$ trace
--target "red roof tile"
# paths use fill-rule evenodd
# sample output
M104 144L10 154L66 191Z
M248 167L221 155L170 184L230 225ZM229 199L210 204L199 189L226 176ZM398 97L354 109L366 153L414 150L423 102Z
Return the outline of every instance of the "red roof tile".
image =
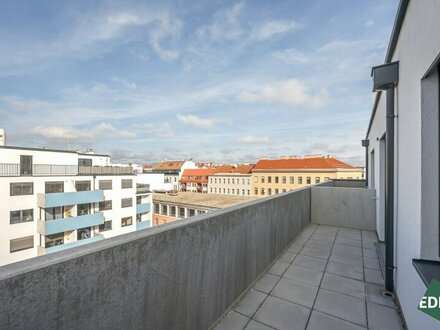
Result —
M353 166L331 157L314 157L312 158L303 158L285 159L269 160L265 159L258 161L253 170L263 170L302 169L335 169L339 168L350 169L354 169Z

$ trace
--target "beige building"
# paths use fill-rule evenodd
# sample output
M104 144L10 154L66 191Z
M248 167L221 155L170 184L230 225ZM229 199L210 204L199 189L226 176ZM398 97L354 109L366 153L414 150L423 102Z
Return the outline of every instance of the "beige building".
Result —
M275 160L263 159L258 162L252 170L251 181L252 188L251 191L252 196L264 197L270 195L286 192L291 190L333 179L349 179L360 180L364 178L363 172L363 168L355 167L336 159L331 156L307 156L303 158L293 157Z
M234 195L237 196L250 196L252 193L251 171L254 165L241 165L231 169L226 172L220 172L213 174L209 175L208 186L208 193L211 194Z

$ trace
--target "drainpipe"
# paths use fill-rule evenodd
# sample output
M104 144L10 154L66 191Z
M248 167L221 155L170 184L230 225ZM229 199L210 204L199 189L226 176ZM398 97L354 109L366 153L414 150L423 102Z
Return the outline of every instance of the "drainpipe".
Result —
M366 154L365 159L365 175L366 187L368 187L368 180L369 160L369 140L367 139L363 140L362 141L362 146L365 147Z
M394 292L394 202L394 121L395 116L394 101L394 90L398 83L399 77L399 62L393 62L371 68L374 84L373 91L386 91L386 182L380 184L385 184L385 244L386 248L385 255L385 290L389 292Z

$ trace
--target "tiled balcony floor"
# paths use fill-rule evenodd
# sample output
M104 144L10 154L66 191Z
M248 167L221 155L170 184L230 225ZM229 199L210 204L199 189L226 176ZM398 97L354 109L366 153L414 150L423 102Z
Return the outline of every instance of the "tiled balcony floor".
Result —
M347 329L402 329L401 320L392 298L382 296L381 291L385 285L381 274L374 244L377 240L375 232L319 225L311 225L302 231L291 245L233 308L217 326L215 330L232 329L290 329L336 330Z

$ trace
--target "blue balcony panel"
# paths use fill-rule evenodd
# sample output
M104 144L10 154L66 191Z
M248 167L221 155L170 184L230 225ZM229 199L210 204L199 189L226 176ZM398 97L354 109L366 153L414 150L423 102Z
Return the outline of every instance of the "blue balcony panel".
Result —
M136 207L136 214L144 213L149 212L150 212L150 204L148 203L146 204L137 204Z
M82 191L74 192L56 193L42 194L38 194L38 206L44 208L60 206L71 205L83 204L88 203L92 203L104 201L104 194L102 190L96 190L92 191Z
M55 246L43 249L45 250L45 254L61 251L71 248L91 243L102 240L103 240L105 236L99 235L85 239L80 240L73 242Z
M43 227L40 233L44 235L49 235L78 229L92 226L96 226L104 223L104 217L102 211L97 213L74 217L70 217L62 219L43 221Z
M136 223L136 230L144 229L149 228L151 227L151 223L150 220L145 221L137 222Z

